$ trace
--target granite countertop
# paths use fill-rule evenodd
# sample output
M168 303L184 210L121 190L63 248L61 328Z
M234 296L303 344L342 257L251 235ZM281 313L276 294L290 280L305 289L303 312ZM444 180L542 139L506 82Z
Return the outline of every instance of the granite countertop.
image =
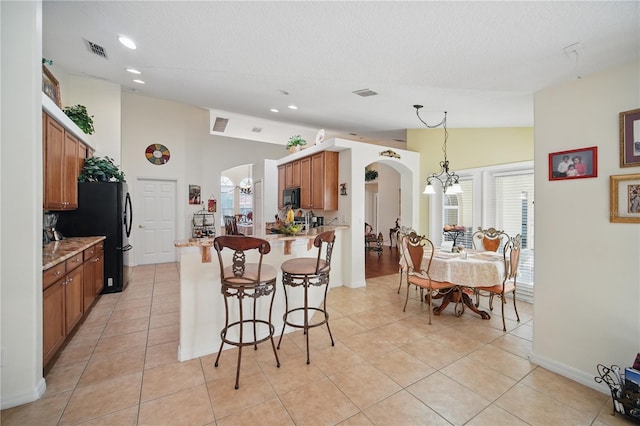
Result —
M43 270L46 270L76 255L84 250L101 241L107 238L104 236L94 236L90 237L71 237L58 241L51 242L43 246L42 252L43 264Z

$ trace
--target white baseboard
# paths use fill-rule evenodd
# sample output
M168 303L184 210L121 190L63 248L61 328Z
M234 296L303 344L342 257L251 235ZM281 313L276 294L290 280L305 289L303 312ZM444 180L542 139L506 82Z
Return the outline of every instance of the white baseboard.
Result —
M572 367L533 353L530 356L530 361L546 369L561 375L577 382L598 391L608 395L611 395L609 388L603 383L597 383L595 382L593 373L589 373L576 369Z
M7 395L3 393L0 397L0 409L4 410L10 408L32 402L39 399L44 395L46 388L46 382L44 378L40 378L40 379L37 385L33 390L23 393L15 395Z

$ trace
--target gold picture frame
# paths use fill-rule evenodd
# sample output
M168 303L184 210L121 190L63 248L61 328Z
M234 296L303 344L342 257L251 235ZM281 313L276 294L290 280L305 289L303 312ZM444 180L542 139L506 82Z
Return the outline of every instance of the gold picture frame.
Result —
M610 176L610 222L615 223L640 223L640 174L629 174L627 175L614 175Z
M58 80L54 76L43 64L42 91L61 109L60 89Z

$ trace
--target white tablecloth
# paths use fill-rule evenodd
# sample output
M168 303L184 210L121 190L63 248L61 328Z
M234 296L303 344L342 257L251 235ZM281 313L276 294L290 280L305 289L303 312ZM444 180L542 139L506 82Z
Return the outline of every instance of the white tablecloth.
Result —
M488 286L502 284L504 273L504 263L502 255L494 252L467 252L467 259L463 258L459 253L450 253L435 251L429 273L431 280L447 282L463 286L471 287ZM424 260L422 267L426 269L429 252Z

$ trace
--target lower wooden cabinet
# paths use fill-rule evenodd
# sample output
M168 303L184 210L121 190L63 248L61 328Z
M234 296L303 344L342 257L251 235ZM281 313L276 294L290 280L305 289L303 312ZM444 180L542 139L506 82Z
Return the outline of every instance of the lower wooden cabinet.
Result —
M70 332L81 319L84 313L83 294L83 273L84 267L82 265L67 274L64 286L65 298L65 329Z
M90 310L97 296L102 290L104 282L104 260L103 241L48 269L43 272L43 367L47 365L54 357L67 338Z
M44 290L43 295L43 365L46 365L64 341L66 336L65 329L65 318L64 314L65 302L64 288L63 283L64 279L61 279Z

